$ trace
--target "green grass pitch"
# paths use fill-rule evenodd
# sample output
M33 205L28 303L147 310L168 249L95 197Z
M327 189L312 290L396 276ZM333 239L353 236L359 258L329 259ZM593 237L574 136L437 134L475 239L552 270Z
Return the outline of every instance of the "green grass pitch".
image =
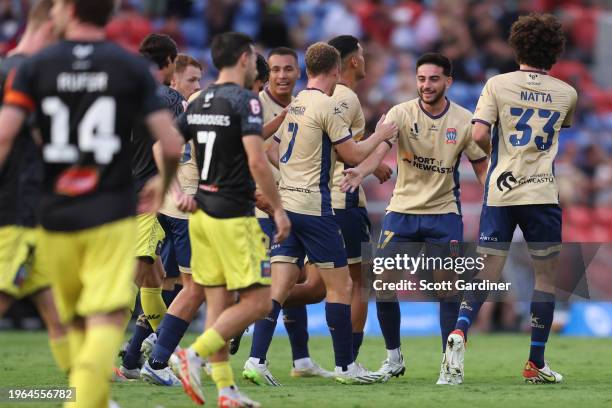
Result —
M525 335L484 335L474 334L470 339L466 356L466 376L464 385L455 387L434 385L437 378L441 356L439 338L430 337L404 338L402 344L407 366L406 375L385 384L369 386L344 386L325 379L294 379L289 376L291 366L289 345L286 337L275 338L270 350L271 369L284 386L278 388L258 387L245 382L241 377L241 369L250 347L250 338L245 338L238 354L231 359L239 387L252 398L261 402L264 407L348 407L353 408L364 407L507 407L511 408L536 407L612 407L612 344L610 340L554 337L550 340L547 356L553 367L564 375L564 384L535 386L522 383L521 373L528 351L529 337ZM44 333L0 332L0 387L65 385L66 381L53 364ZM195 406L180 388L154 387L143 382L113 383L112 396L123 408L178 408ZM385 355L383 339L366 337L358 360L368 368L377 369ZM334 366L330 339L326 337L313 337L310 341L311 356L328 370ZM204 380L208 406L216 406L216 393L212 381L205 375ZM19 407L48 407L60 404L20 404ZM188 345L193 336L189 336L181 345ZM11 405L0 401L0 407Z

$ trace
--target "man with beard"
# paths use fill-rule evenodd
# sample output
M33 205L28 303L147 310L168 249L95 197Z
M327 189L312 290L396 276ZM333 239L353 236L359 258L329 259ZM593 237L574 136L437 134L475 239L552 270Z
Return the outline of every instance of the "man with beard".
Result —
M450 60L441 54L430 53L421 56L417 62L416 80L419 98L395 106L388 113L387 120L399 124L398 153L398 179L384 219L378 247L383 257L388 243L425 243L428 256L445 256L451 242L461 242L463 238L463 227L459 197L459 164L462 152L467 155L479 180L484 183L488 156L471 140L471 113L444 97L452 82L452 68ZM394 293L389 299L377 298L377 313L387 350L387 358L378 372L394 376L404 375L405 367L400 347L400 308ZM384 143L363 163L353 169L347 169L343 189L354 190L360 183L363 177L373 171L390 148ZM456 294L448 293L440 297L440 322L443 353L448 335L454 328L459 308L459 298ZM439 384L444 383L445 377L440 373Z

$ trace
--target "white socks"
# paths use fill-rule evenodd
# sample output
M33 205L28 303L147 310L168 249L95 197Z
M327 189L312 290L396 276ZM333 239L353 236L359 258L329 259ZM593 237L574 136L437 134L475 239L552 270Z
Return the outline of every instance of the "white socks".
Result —
M313 367L313 365L312 361L309 356L305 358L303 358L296 360L294 360L293 364L295 369L305 369Z
M387 357L389 361L395 363L399 363L401 362L403 358L402 359L401 348L391 350L387 350Z

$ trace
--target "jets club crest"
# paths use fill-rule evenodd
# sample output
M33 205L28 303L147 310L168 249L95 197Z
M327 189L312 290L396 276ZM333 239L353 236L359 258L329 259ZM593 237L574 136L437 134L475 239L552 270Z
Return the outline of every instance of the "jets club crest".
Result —
M457 142L457 132L456 128L447 128L446 131L446 144L456 144Z

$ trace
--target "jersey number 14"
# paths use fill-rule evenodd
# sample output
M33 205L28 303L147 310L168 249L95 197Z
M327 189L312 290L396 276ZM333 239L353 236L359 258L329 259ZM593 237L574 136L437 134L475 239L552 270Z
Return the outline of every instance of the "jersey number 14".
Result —
M42 109L45 114L51 117L50 142L43 147L43 156L45 161L49 163L75 163L79 160L80 152L92 153L96 164L106 165L111 163L113 156L121 149L121 140L115 133L116 107L115 99L107 96L97 98L86 112L78 125L77 136L77 145L70 144L70 110L59 97L47 97L42 102Z

